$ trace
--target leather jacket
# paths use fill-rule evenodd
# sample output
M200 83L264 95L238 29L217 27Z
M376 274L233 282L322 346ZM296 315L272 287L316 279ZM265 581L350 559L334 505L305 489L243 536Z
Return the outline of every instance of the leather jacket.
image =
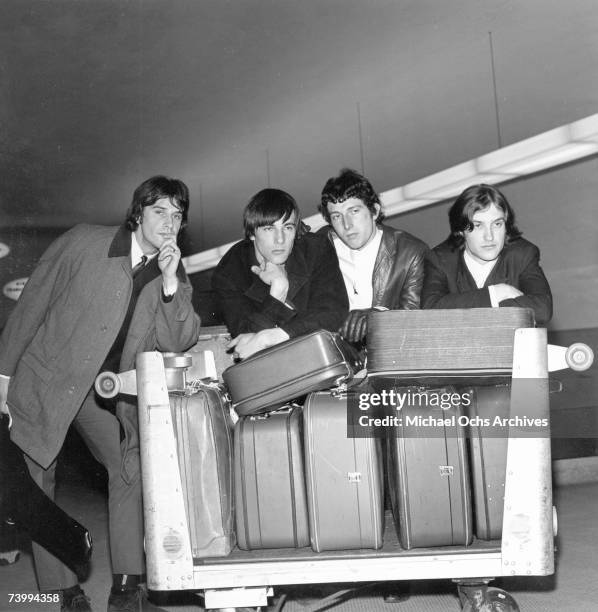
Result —
M424 270L424 262L428 248L424 242L405 231L380 224L383 233L379 249L374 266L372 281L373 287L373 296L372 307L380 307L391 310L402 309L420 309L420 296L423 284ZM334 234L331 226L326 226L318 232L327 232L331 241Z

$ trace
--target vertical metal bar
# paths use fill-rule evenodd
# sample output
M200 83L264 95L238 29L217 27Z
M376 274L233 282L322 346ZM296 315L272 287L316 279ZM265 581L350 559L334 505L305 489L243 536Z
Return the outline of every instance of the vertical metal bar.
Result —
M361 118L360 108L360 104L361 103L357 102L357 113L358 131L359 149L360 153L361 171L362 174L365 175L364 154L363 140Z
M493 87L493 92L495 111L495 115L497 130L497 134L498 148L502 148L502 142L500 122L498 99L495 66L492 33L491 31L488 32L489 38L490 56L491 64L491 68Z

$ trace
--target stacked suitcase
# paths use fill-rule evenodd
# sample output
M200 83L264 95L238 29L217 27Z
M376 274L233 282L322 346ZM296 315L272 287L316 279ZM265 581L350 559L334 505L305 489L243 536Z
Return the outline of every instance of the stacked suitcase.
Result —
M383 487L382 462L379 442L372 439L351 439L346 436L347 397L342 385L351 380L362 365L358 354L335 333L318 331L280 344L265 350L223 372L235 409L240 416L234 432L236 523L239 547L244 549L312 546L315 551L363 548L379 548L382 544L383 514ZM288 401L305 400L304 408L298 405L289 406Z
M510 402L510 387L515 329L534 326L533 311L519 308L473 309L374 312L368 316L368 376L376 389L404 389L411 384L424 384L425 393L440 392L438 384L452 384L451 391L459 391L459 396L468 398L467 405L451 407L436 417L454 418L458 424L460 415L468 417L463 423L475 422L472 418L508 414ZM478 426L445 427L443 432L432 437L412 426L408 435L401 431L387 439L389 489L399 540L404 548L470 543L473 535L480 539L491 540L501 538L506 458L508 439L504 437L487 437ZM403 414L403 422L410 413L433 416L430 410L410 406Z
M531 312L521 309L474 309L445 311L389 311L372 313L368 322L368 378L356 388L366 394L374 390L415 391L421 395L465 393L470 399L469 405L444 407L404 405L402 418L422 416L447 421L432 437L425 427L387 429L383 440L370 436L348 436L348 385L362 367L358 354L337 335L323 330L284 342L218 372L239 418L233 427L229 419L229 405L221 388L198 385L191 397L170 395L194 557L227 555L236 544L244 550L311 547L315 551L381 548L383 541L385 492L390 498L393 517L401 548L471 545L473 537L490 540L501 537L507 439L487 439L480 430L458 426L460 417L501 413L508 409L514 329L533 326ZM190 372L205 372L202 366Z

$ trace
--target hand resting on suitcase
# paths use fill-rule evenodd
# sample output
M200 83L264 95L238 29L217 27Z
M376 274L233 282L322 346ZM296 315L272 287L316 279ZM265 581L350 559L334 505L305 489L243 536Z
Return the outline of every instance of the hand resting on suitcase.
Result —
M367 332L367 314L375 309L360 309L350 311L339 331L339 332L343 338L350 342L357 342L362 340L365 336Z
M282 329L277 327L263 330L255 333L242 333L237 336L227 345L227 349L234 349L234 354L235 358L244 359L263 349L273 346L289 339L289 335Z

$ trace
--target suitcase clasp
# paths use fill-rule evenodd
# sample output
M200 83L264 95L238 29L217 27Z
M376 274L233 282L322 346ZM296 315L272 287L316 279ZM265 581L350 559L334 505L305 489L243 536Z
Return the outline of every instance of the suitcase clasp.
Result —
M347 472L348 480L351 483L357 483L361 482L361 472Z
M439 468L439 472L441 476L453 476L454 472L454 467L449 465L440 465Z

